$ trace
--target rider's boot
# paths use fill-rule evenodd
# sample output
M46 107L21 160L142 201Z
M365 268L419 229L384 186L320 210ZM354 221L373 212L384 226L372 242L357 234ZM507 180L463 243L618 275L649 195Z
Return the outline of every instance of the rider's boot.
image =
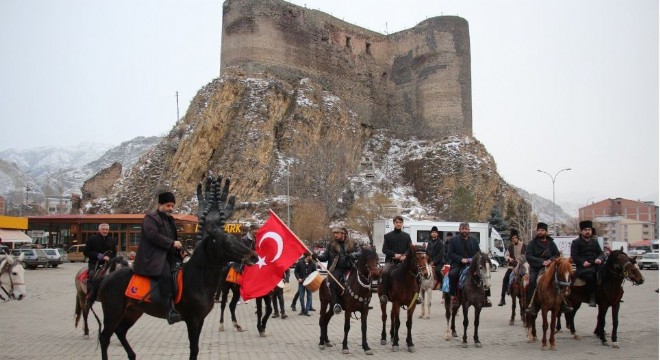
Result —
M528 307L525 311L526 314L529 315L536 315L537 311L534 300L535 300L536 290L537 289L535 289L530 299L530 302Z
M334 290L333 293L333 301L334 305L333 310L335 314L340 314L342 310L342 308L339 301L339 295L337 292L337 290Z
M173 324L178 322L181 321L181 317L174 307L174 303L172 298L170 298L166 300L167 308L167 318L168 324L172 325Z
M505 296L502 296L500 302L499 301L498 306L502 306L506 305Z
M562 302L560 310L561 313L572 313L574 310L567 302L565 298L561 300L563 301Z
M382 290L383 294L380 297L380 303L383 304L387 304L387 303L389 299L389 276L385 275L386 276L382 276L381 281Z

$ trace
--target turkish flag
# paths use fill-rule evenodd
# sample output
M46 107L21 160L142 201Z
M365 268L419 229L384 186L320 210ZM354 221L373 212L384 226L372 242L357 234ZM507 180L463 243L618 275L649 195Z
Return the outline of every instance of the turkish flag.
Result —
M284 272L294 264L307 249L296 236L279 218L271 209L267 222L257 231L255 249L259 259L255 265L244 267L243 276L239 282L241 297L246 300L267 295L283 278Z

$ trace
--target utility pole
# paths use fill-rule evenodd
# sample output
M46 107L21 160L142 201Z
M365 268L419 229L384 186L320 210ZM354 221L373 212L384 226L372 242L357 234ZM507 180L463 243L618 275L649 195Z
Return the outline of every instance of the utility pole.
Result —
M178 92L177 90L175 95L176 99L176 102L177 116L176 120L178 123L179 119L179 105L178 100L179 94L178 96Z
M553 217L554 235L558 235L557 234L556 211L555 194L555 183L556 179L559 174L560 173L564 171L569 171L572 169L570 168L565 168L556 172L554 176L549 173L539 169L537 169L538 172L543 173L549 176L552 181L553 201Z

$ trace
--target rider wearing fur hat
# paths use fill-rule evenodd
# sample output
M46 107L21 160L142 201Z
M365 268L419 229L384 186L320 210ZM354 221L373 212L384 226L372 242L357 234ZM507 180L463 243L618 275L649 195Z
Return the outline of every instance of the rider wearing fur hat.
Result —
M350 271L354 261L360 256L360 249L353 239L348 238L348 230L344 227L335 227L333 230L333 238L328 244L325 252L320 255L315 255L316 260L328 262L328 270L339 282L344 283L346 279L345 274ZM328 281L334 305L333 310L335 314L341 313L342 309L340 302L341 295L339 285L333 280Z
M572 241L571 246L571 256L576 267L576 274L578 278L582 279L586 282L590 297L589 306L596 307L596 300L595 296L596 286L596 277L598 268L605 260L605 255L597 241L592 235L593 227L592 221L586 220L579 223L580 231L580 236Z

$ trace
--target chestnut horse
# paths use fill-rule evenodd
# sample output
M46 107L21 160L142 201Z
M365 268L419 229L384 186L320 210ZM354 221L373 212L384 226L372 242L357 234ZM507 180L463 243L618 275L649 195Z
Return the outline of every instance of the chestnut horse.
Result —
M351 314L360 313L362 336L362 347L366 355L372 355L373 353L367 343L367 321L369 309L369 305L372 296L371 285L372 277L378 277L380 274L380 269L378 265L379 258L376 252L365 248L362 252L357 262L353 264L352 269L348 277L342 285L344 286L344 291L339 300L344 311L344 336L342 344L342 353L346 354L350 354L347 339L350 328ZM332 300L328 281L335 281L327 278L320 284L319 297L321 302L319 323L320 329L320 338L319 347L322 351L328 346L332 346L327 333L329 323L334 313L331 308Z
M77 328L79 322L82 314L84 327L84 337L89 338L88 318L90 307L87 306L88 292L86 279L81 281L82 275L83 273L87 273L88 267L86 266L79 269L74 278L74 280L76 291L76 300L74 326ZM96 284L99 284L106 273L108 274L120 268L129 266L128 262L121 256L118 256L108 261L108 263L96 272Z
M415 352L411 331L412 329L413 315L416 305L416 298L418 294L418 277L420 272L419 263L426 259L426 252L417 250L415 246L411 244L410 251L415 256L407 256L403 262L389 267L389 274L390 278L389 285L389 297L388 301L392 302L390 332L390 337L392 344L392 351L395 352L399 350L399 338L398 333L400 325L400 311L401 307L407 307L407 334L406 341L409 352ZM387 304L381 304L382 319L381 346L387 343L386 338ZM379 298L383 294L382 282L379 282L378 291Z
M223 189L219 192L221 177L216 182L211 183L211 179L207 179L205 195L202 197L201 184L197 188L197 196L199 201L200 231L196 248L189 261L182 265L183 277L182 297L176 308L181 315L187 326L190 351L189 360L197 359L199 351L199 339L205 318L214 306L214 296L222 268L230 261L242 262L253 265L257 260L257 254L239 241L224 232L224 224L233 212L235 199L232 195L227 202L229 180L225 180ZM166 318L167 312L162 304L144 302L126 297L125 291L133 274L130 268L122 268L106 276L101 283L99 293L104 315L103 328L99 335L102 359L108 360L108 348L112 334L116 334L124 348L130 360L134 360L136 356L126 338L127 332L140 318L145 313L162 319Z
M548 340L547 335L548 327L550 327L550 334L549 341L551 350L556 350L555 339L556 322L564 298L568 296L570 292L572 269L571 261L562 257L558 257L547 266L542 274L537 279L537 283L536 294L533 300L536 305L536 308L542 311L543 327L542 350L548 350ZM536 329L535 322L537 314L533 315L527 315L527 324L528 342L536 341ZM548 312L550 317L550 324L548 324Z
M612 324L611 339L613 348L620 348L617 339L618 317L620 302L624 292L622 285L625 280L629 280L635 285L639 285L644 283L644 278L639 270L635 265L635 260L620 250L616 250L611 252L604 265L603 271L600 272L600 283L596 290L596 297L598 308L597 323L595 333L601 341L602 345L608 346L609 344L605 336L605 319L609 307L612 307ZM569 297L570 302L574 308L574 312L566 314L567 326L576 340L580 338L576 333L574 319L576 313L583 302L589 302L590 298L586 286L577 280L571 287L571 293Z
M480 313L487 296L486 291L490 288L491 282L491 263L488 255L482 252L478 252L472 259L467 271L463 288L458 290L458 295L459 303L463 311L463 325L464 329L461 347L467 348L467 328L469 323L468 314L469 307L473 305L475 318L473 339L477 348L482 347L478 334L478 330L480 322ZM450 337L457 337L457 333L455 327L455 319L458 309L451 310L451 301L449 293L444 293L445 313L447 324L447 328L445 334L445 340L450 340Z

